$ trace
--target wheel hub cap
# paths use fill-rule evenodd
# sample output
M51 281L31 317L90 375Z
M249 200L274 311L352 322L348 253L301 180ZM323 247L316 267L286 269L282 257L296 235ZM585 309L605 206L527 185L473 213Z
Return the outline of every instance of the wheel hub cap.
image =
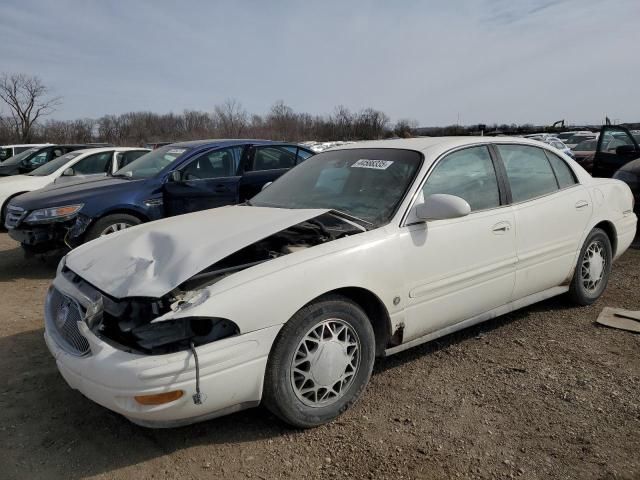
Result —
M292 359L291 370L291 381L294 392L298 399L308 406L315 407L321 407L334 403L344 395L354 380L360 364L360 341L353 327L345 321L338 319L329 319L321 322L309 330L301 340Z
M581 279L583 287L589 292L593 292L596 291L601 282L606 266L605 252L604 247L600 241L594 241L589 245L584 254L581 266Z
M321 386L329 387L339 380L340 376L344 373L347 366L351 361L345 347L340 342L330 341L320 345L317 356L311 364L310 370L310 374L314 381Z

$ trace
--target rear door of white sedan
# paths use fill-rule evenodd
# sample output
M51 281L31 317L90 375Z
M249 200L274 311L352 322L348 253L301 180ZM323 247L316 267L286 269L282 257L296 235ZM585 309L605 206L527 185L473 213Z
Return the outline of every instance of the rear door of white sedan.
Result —
M403 340L408 341L441 329L498 307L510 301L515 279L516 247L513 211L504 195L503 177L496 174L496 167L486 144L463 149L447 154L435 165L422 188L418 202L432 194L443 193L459 196L470 204L472 211L467 217L432 221L405 226L401 233L400 243L404 260L407 296Z
M586 188L578 183L574 173L563 159L548 150L528 145L502 144L496 146L505 168L510 190L510 195L515 215L518 261L513 299L519 299L568 282L574 266L582 237L592 212L591 200Z

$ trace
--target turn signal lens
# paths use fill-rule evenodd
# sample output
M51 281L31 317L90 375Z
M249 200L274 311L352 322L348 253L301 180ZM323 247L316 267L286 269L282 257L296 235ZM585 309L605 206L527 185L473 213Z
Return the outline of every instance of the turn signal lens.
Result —
M171 402L176 400L180 398L184 395L184 391L180 390L175 391L167 392L158 394L148 395L142 395L134 397L137 402L143 405L159 405Z

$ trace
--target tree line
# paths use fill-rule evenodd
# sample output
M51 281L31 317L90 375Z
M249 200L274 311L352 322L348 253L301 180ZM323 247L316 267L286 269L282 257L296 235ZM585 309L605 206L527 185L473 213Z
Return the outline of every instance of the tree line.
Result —
M366 108L355 112L343 106L337 106L329 115L315 115L295 111L282 101L276 101L265 115L248 113L237 99L228 99L216 106L210 111L186 110L181 113L130 112L122 114L72 120L59 120L48 118L62 102L61 98L52 96L50 90L39 77L22 74L1 74L0 79L0 99L6 108L0 111L0 144L49 142L56 143L78 143L105 142L118 145L130 145L135 146L150 142L187 140L209 138L256 138L291 141L315 140L319 141L380 139L395 136L411 137L418 122L410 120L401 120L392 125L386 113L374 108Z
M59 120L48 118L62 103L61 97L55 97L39 77L19 73L9 74L0 74L0 144L23 143L96 143L101 142L125 146L138 146L153 142L189 140L211 138L256 138L299 142L307 140L323 141L376 139L396 137L490 134L525 134L543 131L556 132L566 129L546 126L507 124L431 127L418 128L417 121L410 119L401 119L392 124L389 117L383 112L374 108L352 111L344 106L336 106L331 114L317 115L295 111L283 101L276 101L265 115L249 114L237 99L227 99L209 111L189 110L179 113L130 112L122 114L72 120Z

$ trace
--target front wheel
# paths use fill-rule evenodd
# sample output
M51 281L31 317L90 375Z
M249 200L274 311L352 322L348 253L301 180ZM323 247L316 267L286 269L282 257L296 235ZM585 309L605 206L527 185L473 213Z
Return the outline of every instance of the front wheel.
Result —
M570 287L569 293L573 301L579 305L585 306L594 303L603 293L607 285L610 274L612 262L612 249L610 241L606 233L602 230L598 228L594 228L589 234L581 250Z
M125 214L111 214L113 215L108 215L98 220L89 230L86 237L87 241L93 240L99 237L132 227L141 223L140 219L131 215Z
M295 427L307 428L317 426L334 419L356 402L369 380L373 366L375 355L374 333L370 322L363 310L355 303L342 296L329 295L301 309L285 324L277 337L269 357L265 377L263 400L268 409L284 421Z

